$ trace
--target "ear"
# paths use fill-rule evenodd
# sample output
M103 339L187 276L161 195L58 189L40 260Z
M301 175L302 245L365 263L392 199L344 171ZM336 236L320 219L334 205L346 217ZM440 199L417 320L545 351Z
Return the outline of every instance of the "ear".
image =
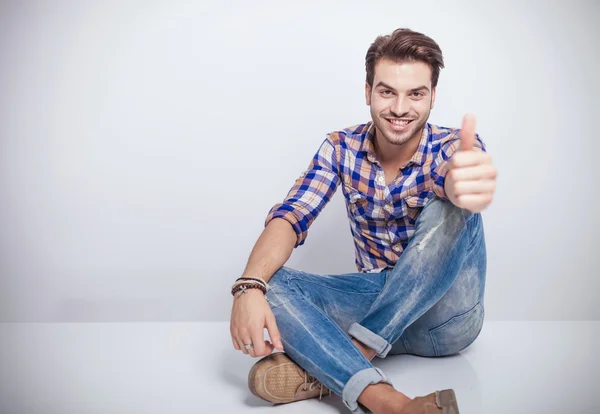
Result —
M371 86L367 83L369 82L365 82L365 93L366 105L369 106L371 105Z
M430 110L431 109L433 109L435 104L436 92L436 87L435 87L433 88L432 89L431 106Z

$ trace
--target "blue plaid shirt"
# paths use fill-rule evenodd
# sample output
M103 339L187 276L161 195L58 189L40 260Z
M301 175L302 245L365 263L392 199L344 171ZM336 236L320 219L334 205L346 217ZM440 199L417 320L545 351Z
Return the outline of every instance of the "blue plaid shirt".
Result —
M447 199L444 188L445 176L449 166L449 159L459 146L459 129L449 128L426 124L417 151L408 163L388 186L385 182L383 169L377 160L373 143L375 128L371 122L328 134L307 168L296 181L284 200L272 207L266 219L265 226L274 218L283 218L291 224L297 235L296 247L303 245L309 228L341 184L352 234L354 239L357 269L361 272L377 272L394 266L415 231L415 223L424 205L435 195ZM480 137L476 134L476 145L485 151L485 146Z

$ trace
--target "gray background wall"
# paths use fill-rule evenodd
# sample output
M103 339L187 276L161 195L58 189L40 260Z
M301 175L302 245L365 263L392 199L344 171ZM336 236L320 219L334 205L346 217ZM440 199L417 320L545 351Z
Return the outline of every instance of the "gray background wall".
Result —
M500 320L600 320L598 232L598 138L594 127L598 119L600 32L594 18L600 15L599 2L421 2L395 1L293 2L258 1L188 2L163 0L154 2L114 1L0 1L0 321L228 320L231 303L229 286L242 271L270 207L283 198L328 132L370 120L364 100L364 54L375 37L406 26L434 37L444 51L447 68L441 73L437 104L429 121L446 126L459 126L464 113L473 111L500 173L495 203L484 213L488 248L487 318ZM287 265L314 272L339 273L355 271L353 246L340 191L311 228L306 245L296 250Z

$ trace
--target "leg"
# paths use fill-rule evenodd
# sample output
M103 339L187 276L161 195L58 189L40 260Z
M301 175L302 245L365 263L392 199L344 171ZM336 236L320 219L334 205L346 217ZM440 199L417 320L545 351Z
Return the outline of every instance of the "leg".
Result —
M441 338L447 331L441 324L456 316L455 323L466 312L471 309L479 302L482 307L485 269L485 248L481 215L457 208L449 202L435 197L425 206L417 221L417 228L406 249L392 270L388 272L385 286L365 317L358 323L351 324L349 334L364 344L374 349L379 357L385 357L407 328L422 317L440 301L438 307L425 317L432 324L436 323L436 318L445 320L439 322L440 329L432 333L437 341L437 353L446 353L453 350L458 345L445 343L449 338ZM460 275L471 280L478 280L473 286L458 283L454 290L450 290ZM447 293L453 299L440 302ZM478 300L472 304L474 293ZM401 349L402 341L396 346Z
M283 267L270 279L267 299L274 313L281 334L285 352L299 365L331 390L341 396L348 407L358 412L356 399L360 393L348 393L349 389L363 391L369 384L389 383L383 373L372 365L352 342L346 331L350 324L362 318L378 296L385 283L385 275L374 273L361 273L337 276L318 276Z
M451 355L459 352L470 345L478 336L482 328L484 317L484 300L486 259L484 238L482 233L475 240L463 266L455 282L441 300L406 329L398 340L394 343L388 355L407 354L429 357L437 357Z

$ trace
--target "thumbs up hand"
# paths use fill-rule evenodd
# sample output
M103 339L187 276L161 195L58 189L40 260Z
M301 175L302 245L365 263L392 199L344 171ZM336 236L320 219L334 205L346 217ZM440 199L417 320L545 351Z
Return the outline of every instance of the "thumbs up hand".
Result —
M455 205L475 213L480 212L489 206L492 201L496 186L497 169L492 165L492 157L476 146L475 124L476 124L474 115L469 114L464 117L462 127L460 131L460 147L451 157L448 171L446 175L444 189L449 200Z

